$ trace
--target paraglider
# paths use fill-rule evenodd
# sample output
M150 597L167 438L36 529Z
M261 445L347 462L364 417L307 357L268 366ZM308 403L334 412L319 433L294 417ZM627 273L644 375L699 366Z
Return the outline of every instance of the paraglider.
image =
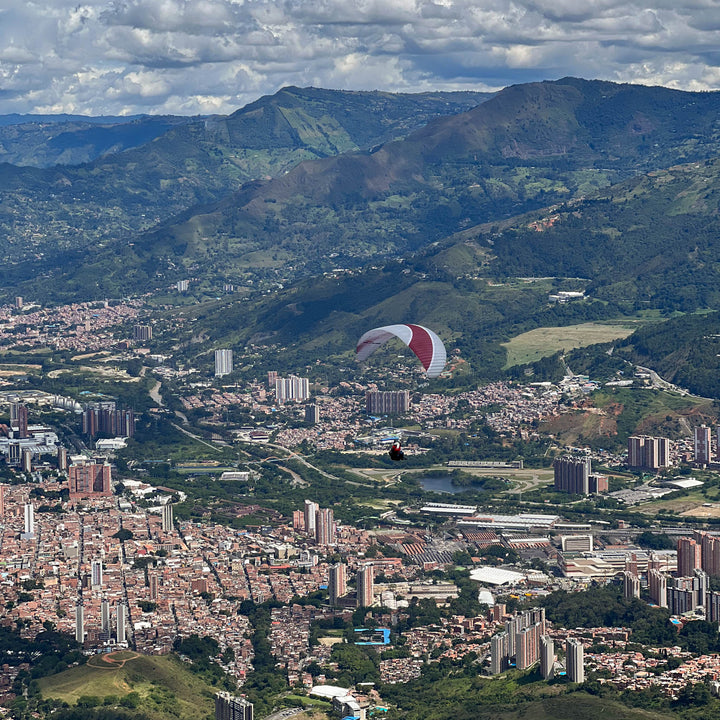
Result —
M406 459L399 440L395 440L392 444L388 452L390 458L394 461L400 461Z
M418 358L425 369L428 378L435 378L439 376L446 364L446 350L440 338L432 331L422 326L411 324L398 324L375 328L363 334L358 342L356 350L356 357L358 361L363 361L387 341L394 337L398 338L408 346Z

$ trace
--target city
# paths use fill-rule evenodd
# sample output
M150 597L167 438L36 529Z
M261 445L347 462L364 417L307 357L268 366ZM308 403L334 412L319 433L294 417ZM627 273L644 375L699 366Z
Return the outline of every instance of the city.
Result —
M541 439L541 424L583 410L591 380L568 377L561 385L497 382L450 394L379 390L377 383L346 382L324 388L297 375L268 372L266 378L223 386L223 377L233 374L233 350L216 349L211 377L198 383L198 371L173 374L162 358L145 367L156 398L164 382L180 383L178 423L184 412L202 409L207 447L225 453L222 461L177 462L184 485L158 483L138 459L116 465L128 442L137 443L137 412L110 399L80 399L22 388L17 375L6 376L0 409L7 419L0 445L5 464L4 484L0 484L0 560L6 626L30 641L50 629L74 638L87 656L128 652L164 657L198 636L214 642L213 661L237 688L216 693L216 718L236 704L247 717L254 705L242 693L256 670L255 627L249 607L270 604L268 649L288 688L332 700L336 717L365 717L390 704L380 689L417 680L428 665L470 663L480 677L500 677L511 671L538 672L538 681L606 685L621 691L659 691L672 702L700 682L717 694L720 655L679 644L639 644L629 626L564 627L545 606L558 593L580 596L592 587L616 587L620 599L667 611L666 625L679 636L694 623L720 624L720 594L712 580L720 575L720 533L674 519L653 530L669 547L647 548L648 531L624 513L714 484L674 472L684 466L707 480L719 465L717 443L708 424L695 425L689 438L630 435L625 452L557 445L550 467L526 468L522 460L447 460L445 473L457 467L476 479L504 478L483 504L437 502L442 496L382 496L398 485L398 469L373 465L397 436L415 459L428 454L434 432L471 433L480 419L504 441ZM63 331L96 330L97 351L132 354L153 341L152 326L135 324L140 303L100 321L75 307L69 323L47 335L8 333L5 346L29 341L69 349ZM237 518L263 516L242 526L177 513L201 479L236 486L245 503L230 505ZM317 473L345 485L374 487L374 522L336 519L333 509L311 499ZM378 655L377 688L333 686L341 670L337 647L348 643ZM272 510L253 489L264 484L264 456L290 475L289 486L306 499L289 512ZM324 450L368 459L341 479L314 465L313 454ZM7 663L0 672L4 702L13 701L28 665ZM274 421L227 427L223 415L230 407ZM595 509L583 519L574 509L584 497ZM186 423L183 431L199 442L201 427ZM411 478L418 471L409 466L400 475ZM387 426L390 418L404 419L402 426ZM434 619L423 623L420 607ZM241 460L228 466L228 453Z

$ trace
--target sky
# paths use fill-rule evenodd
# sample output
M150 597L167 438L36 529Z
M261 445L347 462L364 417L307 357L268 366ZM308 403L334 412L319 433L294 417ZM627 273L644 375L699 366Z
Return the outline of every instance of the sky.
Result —
M417 92L433 90L495 91L511 84L554 79L569 76L672 87L683 90L720 90L720 4L715 0L660 0L652 4L622 0L123 0L0 0L0 114L21 113L105 115L162 114L188 115L228 113L288 85L354 90Z

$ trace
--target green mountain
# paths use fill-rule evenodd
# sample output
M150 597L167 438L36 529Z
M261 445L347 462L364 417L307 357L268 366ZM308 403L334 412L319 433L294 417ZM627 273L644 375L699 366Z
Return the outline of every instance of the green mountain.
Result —
M677 313L685 314L666 330L658 324L637 332L615 350L620 369L624 358L655 366L665 377L702 394L720 398L720 386L710 388L709 380L717 370L716 315L685 315L699 310L720 309L720 266L717 262L720 227L720 159L658 171L614 185L589 197L526 214L500 223L488 223L463 231L403 259L353 271L335 272L302 281L252 301L225 300L192 309L199 326L208 329L210 343L290 345L292 349L273 359L280 367L309 365L315 357L350 358L356 339L371 326L400 322L427 323L458 348L468 370L489 377L501 377L506 357L502 342L533 328L642 316L652 309L658 319ZM584 290L586 300L564 304L550 303L549 296L560 290ZM617 369L605 352L600 353L611 373Z
M720 313L716 312L686 315L643 327L616 348L618 356L644 366L651 367L665 379L699 396L720 399Z
M568 78L559 81L512 86L470 111L435 120L400 141L389 142L370 152L349 153L304 163L266 183L249 183L233 195L134 239L134 247L123 255L123 266L135 269L130 280L112 276L110 257L115 248L96 256L97 266L109 269L107 292L156 286L189 275L217 283L222 279L239 284L272 280L284 284L296 277L403 255L481 223L496 223L519 213L585 196L628 177L690 161L704 161L720 154L720 93L696 93Z
M437 116L466 111L489 97L483 93L429 93L408 95L373 92L353 92L290 88L259 100L227 117L213 117L179 125L140 147L106 155L84 165L41 168L0 165L0 249L7 261L3 287L30 278L42 280L34 285L43 298L46 273L83 264L88 254L108 249L111 257L137 234L192 207L217 201L248 181L284 173L303 160L370 146L403 136ZM30 139L27 153L33 153Z

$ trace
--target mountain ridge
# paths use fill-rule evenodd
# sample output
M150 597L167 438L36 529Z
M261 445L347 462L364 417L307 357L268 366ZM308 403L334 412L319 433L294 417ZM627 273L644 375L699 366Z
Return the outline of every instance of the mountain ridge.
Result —
M370 152L354 152L301 164L271 181L246 185L236 193L184 221L165 223L137 242L151 255L154 247L211 247L222 237L228 278L241 283L247 258L281 246L297 275L326 271L337 264L355 267L372 260L412 251L481 222L492 222L584 194L640 173L691 160L704 160L720 153L720 93L685 93L660 88L568 79L509 87L467 112L437 119L399 141L389 142ZM196 257L175 253L187 270L197 267ZM162 268L165 259L158 253L155 263ZM279 282L289 279L278 272Z

